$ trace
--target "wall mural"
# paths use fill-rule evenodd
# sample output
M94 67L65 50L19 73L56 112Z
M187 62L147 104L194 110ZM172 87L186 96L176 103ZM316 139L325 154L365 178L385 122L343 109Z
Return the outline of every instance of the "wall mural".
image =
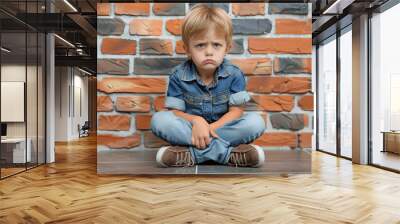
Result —
M305 3L209 3L204 5L189 3L98 3L97 41L98 45L97 79L98 174L248 174L311 173L311 161L310 150L312 145L313 119L313 99L311 75L312 40L311 33L311 4Z

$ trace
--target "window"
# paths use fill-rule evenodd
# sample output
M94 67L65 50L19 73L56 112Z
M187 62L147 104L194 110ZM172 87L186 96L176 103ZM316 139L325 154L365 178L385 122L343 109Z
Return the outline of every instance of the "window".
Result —
M372 155L371 153L372 164L381 166L397 170L400 170L400 100L400 69L398 59L398 54L400 47L398 40L400 39L400 32L393 28L398 26L398 21L400 21L400 3L381 13L374 14L371 20L371 61L371 97L370 102L371 106L370 117L372 123L371 127Z
M318 107L318 149L324 151L332 153L336 153L336 94L336 41L335 36L325 43L319 45L318 52L318 103L317 101Z
M340 39L340 154L345 157L352 158L352 34L351 25L342 32Z
M16 14L20 16L28 15L26 13L38 13L42 10L40 6L44 5L45 1L36 1L32 2L20 1L1 1L0 7L8 6L6 8L10 10L16 10L9 14L3 12L0 13L0 81L1 103L0 108L2 131L2 137L0 147L0 178L4 178L37 166L41 164L45 163L45 61L46 55L45 48L46 40L44 34L32 27L28 26L21 20L17 19L11 15Z

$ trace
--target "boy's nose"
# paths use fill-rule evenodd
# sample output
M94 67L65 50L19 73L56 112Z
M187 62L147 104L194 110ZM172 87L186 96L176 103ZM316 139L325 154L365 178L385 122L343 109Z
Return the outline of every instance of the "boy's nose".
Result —
M213 54L213 50L211 45L207 45L206 50L206 55L212 55Z

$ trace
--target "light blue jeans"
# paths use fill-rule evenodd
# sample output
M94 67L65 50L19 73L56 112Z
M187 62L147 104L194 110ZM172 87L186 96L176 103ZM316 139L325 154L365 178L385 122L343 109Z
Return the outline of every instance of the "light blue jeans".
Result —
M196 164L202 163L208 161L214 161L220 164L227 164L230 153L234 147L240 144L246 144L252 142L261 135L262 135L265 129L265 120L258 114L253 112L244 114L239 118L227 123L223 126L217 129L216 132L220 138L216 138L212 137L210 144L204 149L199 149L191 143L192 131L192 125L189 121L177 116L171 111L161 111L154 113L151 122L151 127L154 134L173 145L187 146L189 149L194 159Z

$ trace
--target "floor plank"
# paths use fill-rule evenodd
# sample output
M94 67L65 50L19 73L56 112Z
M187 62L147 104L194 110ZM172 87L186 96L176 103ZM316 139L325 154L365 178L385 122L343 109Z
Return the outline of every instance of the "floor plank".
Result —
M318 152L312 152L312 174L256 176L138 176L116 175L97 175L95 138L91 137L67 144L57 144L56 153L56 163L40 167L0 181L0 223L400 223L400 175L369 166L355 165L348 161Z

